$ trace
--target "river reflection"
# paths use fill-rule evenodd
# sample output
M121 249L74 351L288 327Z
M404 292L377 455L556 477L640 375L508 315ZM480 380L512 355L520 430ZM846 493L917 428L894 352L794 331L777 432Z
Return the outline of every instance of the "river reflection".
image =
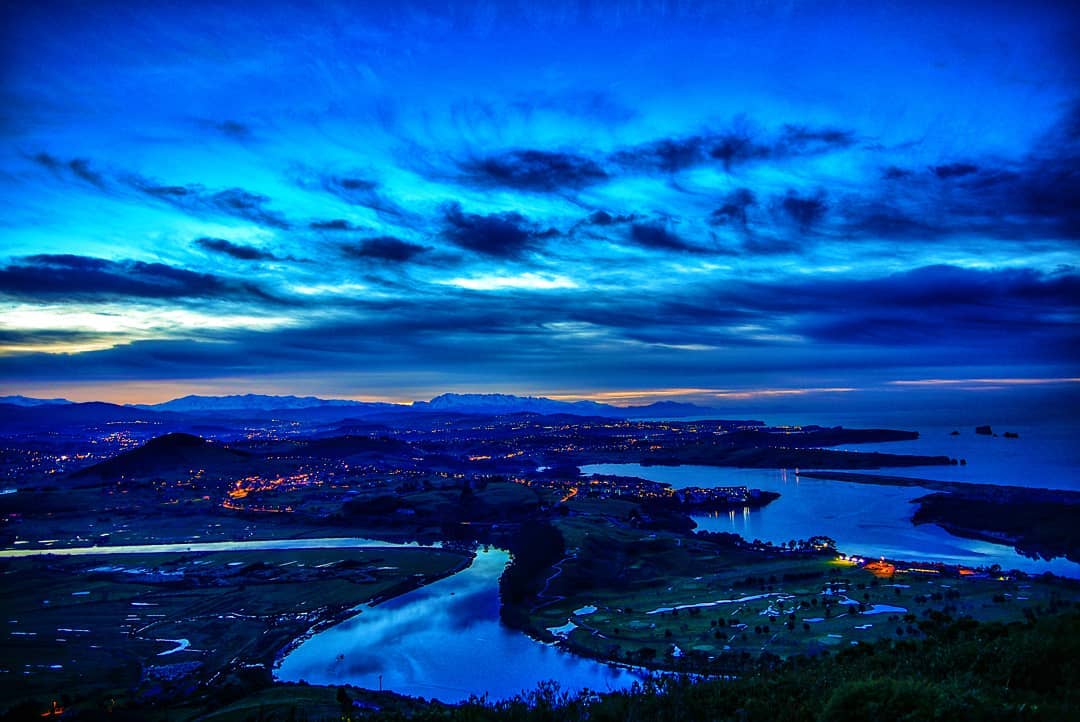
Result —
M1062 558L1047 561L1025 558L1009 546L955 537L934 524L913 525L910 520L914 510L911 500L933 492L924 488L866 485L800 477L789 470L689 466L669 467L632 464L596 464L582 467L582 472L633 476L670 483L676 487L744 486L778 492L782 496L765 508L755 511L693 516L699 529L737 533L749 540L758 539L778 544L819 535L833 537L842 552L873 557L882 556L903 560L938 561L986 567L996 563L1007 569L1018 569L1031 573L1052 572L1063 576L1080 577L1080 565Z
M584 689L603 691L625 688L644 677L640 673L588 660L536 642L521 633L504 627L499 620L498 579L509 558L505 551L493 550L479 552L474 563L462 572L373 607L365 606L358 616L313 636L286 656L275 673L279 680L331 685L345 683L375 689L380 687L407 695L435 698L452 704L483 693L494 699L503 699L534 688L544 680L556 680L562 689L574 692Z

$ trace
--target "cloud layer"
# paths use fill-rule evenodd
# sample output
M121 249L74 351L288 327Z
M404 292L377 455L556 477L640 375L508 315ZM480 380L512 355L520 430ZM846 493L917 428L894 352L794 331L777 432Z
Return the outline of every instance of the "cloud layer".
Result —
M193 7L124 7L122 34L90 6L60 1L11 9L5 24L5 81L0 87L0 188L6 240L0 251L0 378L6 386L71 380L228 379L249 387L278 374L332 378L364 389L415 381L520 390L731 386L721 379L774 387L791 378L830 388L926 368L961 378L1076 374L1080 312L1080 65L1066 39L1079 30L1076 14L1048 4L1025 12L960 4L854 9L848 3L735 5L622 3L501 4L485 12L471 5L414 3L314 9L282 0L265 14L222 3L212 21Z

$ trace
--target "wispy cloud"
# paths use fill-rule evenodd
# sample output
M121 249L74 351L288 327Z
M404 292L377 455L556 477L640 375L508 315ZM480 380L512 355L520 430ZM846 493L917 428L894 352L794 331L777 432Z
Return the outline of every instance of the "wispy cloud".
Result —
M523 290L545 290L578 288L578 284L571 279L564 276L527 272L522 274L512 275L488 275L465 278L459 277L439 282L443 284L476 291Z

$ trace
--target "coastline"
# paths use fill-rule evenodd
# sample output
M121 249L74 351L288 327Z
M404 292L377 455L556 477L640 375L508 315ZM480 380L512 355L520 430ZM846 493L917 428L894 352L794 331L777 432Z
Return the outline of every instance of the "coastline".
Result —
M970 539L1013 548L1017 553L1028 558L1050 560L1061 558L1080 564L1080 537L1076 530L1080 528L1080 492L1075 491L962 482L950 482L880 475L839 472L809 472L802 475L812 478L854 483L926 488L933 492L911 500L917 507L911 518L913 525L932 523L957 538Z
M1022 494L1032 498L1052 497L1053 500L1068 503L1080 503L1080 492L1071 490L1011 485L1002 485L974 482L944 481L913 477L905 477L881 474L841 471L799 471L797 476L825 480L872 485L904 487L920 487L943 492L994 494Z

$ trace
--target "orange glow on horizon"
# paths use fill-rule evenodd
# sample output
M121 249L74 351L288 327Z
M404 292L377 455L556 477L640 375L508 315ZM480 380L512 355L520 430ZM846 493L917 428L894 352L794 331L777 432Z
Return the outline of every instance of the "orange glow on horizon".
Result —
M386 380L385 387L395 391L338 392L333 389L335 378L281 376L258 379L235 377L207 379L143 380L9 384L0 384L0 395L21 395L38 398L64 398L77 402L101 401L118 404L155 404L190 395L221 396L250 394L316 396L322 398L409 405L416 400L426 400L443 393L477 394L496 393L546 397L558 401L592 401L619 406L641 405L667 400L676 400L707 405L711 402L741 401L826 394L844 394L875 390L901 391L905 388L950 388L958 390L987 390L1004 387L1080 383L1080 378L998 378L893 380L876 387L833 387L755 388L742 389L685 387L591 391L581 390L463 386L451 383L444 387L434 387Z

